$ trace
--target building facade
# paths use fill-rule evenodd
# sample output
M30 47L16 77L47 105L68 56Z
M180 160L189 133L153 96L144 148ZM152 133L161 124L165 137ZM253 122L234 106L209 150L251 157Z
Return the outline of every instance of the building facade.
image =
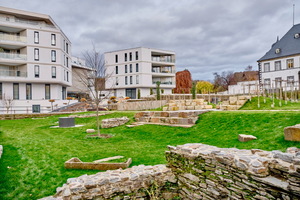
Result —
M105 88L108 90L113 90L113 95L117 97L129 97L132 99L138 99L138 92L142 98L156 92L156 83L160 81L160 87L163 94L172 94L172 89L176 87L175 80L175 74L176 70L175 63L175 52L169 51L140 47L139 48L135 48L110 52L104 53L105 60L106 76L107 78Z
M71 49L71 43L67 37L55 23L50 16L42 14L7 8L0 6L0 103L3 108L7 106L7 100L12 100L13 102L9 111L17 113L48 112L52 110L53 104L57 107L63 106L65 100L67 95L67 87L72 86ZM5 113L4 109L0 109L0 113Z
M291 91L299 88L300 74L300 23L292 27L282 38L272 45L271 49L261 58L258 60L259 70L259 75L260 84L263 88L271 91L275 89L279 89Z

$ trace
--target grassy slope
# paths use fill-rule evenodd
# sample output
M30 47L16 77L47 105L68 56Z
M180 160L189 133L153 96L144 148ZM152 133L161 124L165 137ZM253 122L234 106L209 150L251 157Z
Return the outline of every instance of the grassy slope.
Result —
M101 129L102 133L114 134L114 138L104 139L85 139L85 129L90 128L95 128L95 118L76 119L76 124L86 124L79 128L63 128L53 129L49 127L57 124L58 117L51 117L44 119L28 119L9 121L10 120L0 121L0 142L4 147L4 152L0 162L0 199L35 199L54 194L56 188L66 182L67 178L79 176L83 174L94 174L96 171L76 170L64 170L64 162L72 157L78 157L83 161L91 161L106 157L120 155L133 158L133 165L143 164L150 165L165 163L164 153L167 145L176 145L188 143L204 143L221 147L233 147L249 149L254 148L269 150L279 149L284 150L290 146L300 147L299 143L285 141L283 137L283 128L300 122L300 112L241 112L212 112L202 115L198 121L197 125L191 128L181 128L151 125L147 125L130 128L123 126L107 129ZM242 143L238 142L237 134L251 134L257 136L258 140ZM134 113L115 113L100 118L120 117L125 115L132 118Z
M253 97L251 101L246 102L246 104L239 110L300 110L300 102L293 102L287 101L287 105L282 99L280 107L280 100L276 99L274 99L274 108L270 107L273 102L271 98L265 98L265 104L264 102L264 98L262 97L259 98L260 109L259 107L258 109L258 97Z

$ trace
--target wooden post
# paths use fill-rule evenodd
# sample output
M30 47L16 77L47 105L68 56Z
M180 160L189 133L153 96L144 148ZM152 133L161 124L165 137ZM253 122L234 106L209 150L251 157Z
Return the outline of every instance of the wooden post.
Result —
M287 106L287 83L285 83L285 103Z
M272 93L272 102L271 107L274 108L274 97L275 99L274 95L275 93L274 88L274 84L273 82L271 87Z

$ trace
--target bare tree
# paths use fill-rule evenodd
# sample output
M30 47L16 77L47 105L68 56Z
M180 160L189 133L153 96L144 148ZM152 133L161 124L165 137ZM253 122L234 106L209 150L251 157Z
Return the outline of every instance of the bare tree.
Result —
M6 112L8 115L9 111L12 107L14 99L13 98L8 96L7 98L5 95L5 93L4 93L2 98L1 101L4 108L5 106Z
M106 73L106 71L104 59L104 55L102 54L97 50L96 49L94 45L92 50L88 50L83 53L83 56L85 60L87 68L84 70L75 70L74 72L78 77L80 81L85 87L89 93L91 97L91 100L94 104L96 108L97 122L97 131L99 138L100 136L100 128L99 113L99 109L100 103L110 95L110 90L106 90L105 87L105 83L111 76L111 74Z
M214 81L214 87L215 91L223 91L228 90L228 85L233 84L235 84L234 75L233 71L224 71L220 74L217 72L213 73L214 77L213 83Z

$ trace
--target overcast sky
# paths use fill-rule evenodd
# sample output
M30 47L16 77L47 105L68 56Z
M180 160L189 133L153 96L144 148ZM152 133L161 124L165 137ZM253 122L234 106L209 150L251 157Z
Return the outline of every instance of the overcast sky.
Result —
M32 0L28 1L20 0L0 0L1 6L41 13L50 15L72 42L72 54L80 57L82 52L92 48L92 42L102 52L118 50L136 47L147 47L175 51L177 71L188 69L192 74L193 79L204 80L213 79L213 72L229 71L242 71L250 64L257 70L257 60L265 54L276 40L277 36L281 37L293 26L293 4L296 4L295 11L295 24L300 23L300 0L183 0L53 0Z

